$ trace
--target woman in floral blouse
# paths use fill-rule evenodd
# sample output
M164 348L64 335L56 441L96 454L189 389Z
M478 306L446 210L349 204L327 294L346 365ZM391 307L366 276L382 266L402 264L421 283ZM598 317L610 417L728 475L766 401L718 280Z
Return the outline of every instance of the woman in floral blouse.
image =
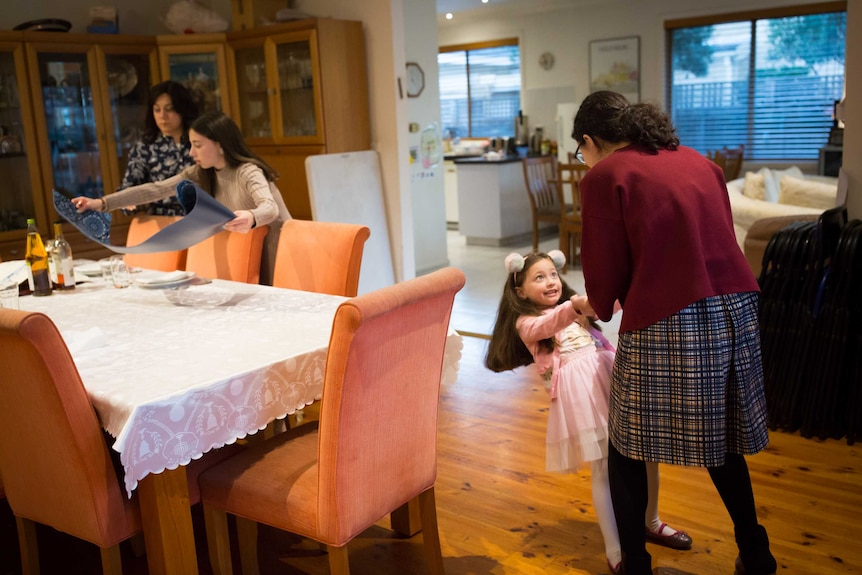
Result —
M143 134L130 151L127 168L120 189L147 183L162 181L180 172L183 168L193 165L194 161L190 155L189 128L198 116L198 109L187 89L182 84L172 81L166 81L152 87L149 96L149 105L145 120ZM164 215L169 216L184 215L184 211L174 195L140 207L150 215Z

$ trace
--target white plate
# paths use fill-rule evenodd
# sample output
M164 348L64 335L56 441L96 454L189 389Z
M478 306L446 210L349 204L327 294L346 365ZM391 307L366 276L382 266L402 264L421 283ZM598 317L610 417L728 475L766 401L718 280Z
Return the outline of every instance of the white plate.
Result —
M140 276L134 279L135 286L145 289L169 289L185 285L193 281L196 277L194 272L152 272L142 271Z
M101 277L102 273L100 265L96 262L97 263L79 265L74 267L74 272L79 273L85 276L92 277Z

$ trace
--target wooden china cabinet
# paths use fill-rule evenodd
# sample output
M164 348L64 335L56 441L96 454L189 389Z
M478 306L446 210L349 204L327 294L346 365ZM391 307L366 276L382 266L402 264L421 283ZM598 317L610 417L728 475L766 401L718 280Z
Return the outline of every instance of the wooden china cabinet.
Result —
M277 170L281 176L277 183L292 216L302 219L312 219L305 169L305 159L312 155L366 150L370 148L370 128L364 36L361 22L324 19L311 19L228 33L228 61L233 115L251 148Z
M0 32L0 133L0 216L0 260L24 259L27 218L35 218L43 233L49 229L46 204L39 165L30 89L28 84L23 34L14 32Z
M282 174L277 184L293 217L308 219L312 217L305 174L305 159L310 155L370 149L370 128L363 23L325 19L309 19L223 34L152 36L76 34L53 32L0 32L0 259L23 259L26 240L26 219L34 216L44 240L52 237L51 223L59 218L53 207L52 189L59 186L79 196L98 197L118 189L125 172L129 151L143 130L150 86L169 77L187 85L198 97L203 111L222 110L238 123L251 148ZM63 231L77 258L100 258L111 253L66 224ZM112 239L123 244L128 226L128 217L113 212Z

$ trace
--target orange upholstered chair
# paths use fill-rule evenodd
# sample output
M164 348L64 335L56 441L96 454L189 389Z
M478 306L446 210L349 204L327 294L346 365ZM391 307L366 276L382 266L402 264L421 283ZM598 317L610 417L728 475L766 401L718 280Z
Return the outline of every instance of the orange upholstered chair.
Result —
M462 271L448 268L344 301L336 312L328 352L319 425L303 425L248 448L245 452L205 471L199 478L211 561L215 574L232 574L226 512L236 515L244 574L257 572L255 535L258 522L310 538L328 546L331 574L348 575L347 543L381 518L416 498L420 511L424 543L432 573L443 574L434 495L437 451L436 442L439 389L450 314L455 294L465 283Z
M274 268L273 286L350 297L357 295L360 270L364 246L371 233L368 227L356 224L310 221L293 219L283 223Z
M189 248L187 254L185 270L196 272L197 276L259 284L261 259L265 237L269 231L269 226L259 226L246 233L223 231Z
M122 575L119 543L142 530L137 498L128 499L118 478L99 420L64 341L52 321L41 313L0 309L0 422L0 497L4 491L17 522L22 561L23 575L39 575L39 560L35 523L41 523L100 546L104 575ZM200 472L244 449L237 445L212 451L186 467L191 505L199 502L198 477Z
M137 267L168 272L178 270L184 270L186 262L186 250L179 250L175 251L146 254L125 254L124 259L128 266ZM137 215L131 220L127 236L126 245L138 245L169 225L179 220L181 216L159 216Z
M136 499L129 501L120 485L97 417L64 341L50 319L42 314L0 308L0 364L4 365L0 379L0 467L7 499L16 517L24 574L37 574L39 570L35 523L41 523L88 541L102 548L103 573L122 574L119 543L141 530L141 522Z

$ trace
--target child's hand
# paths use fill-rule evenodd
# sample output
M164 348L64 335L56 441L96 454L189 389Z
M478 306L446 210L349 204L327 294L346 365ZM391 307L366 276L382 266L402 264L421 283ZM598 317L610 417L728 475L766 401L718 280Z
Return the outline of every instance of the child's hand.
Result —
M570 299L576 312L581 315L589 317L596 317L596 314L590 305L587 296L575 295L570 298Z

